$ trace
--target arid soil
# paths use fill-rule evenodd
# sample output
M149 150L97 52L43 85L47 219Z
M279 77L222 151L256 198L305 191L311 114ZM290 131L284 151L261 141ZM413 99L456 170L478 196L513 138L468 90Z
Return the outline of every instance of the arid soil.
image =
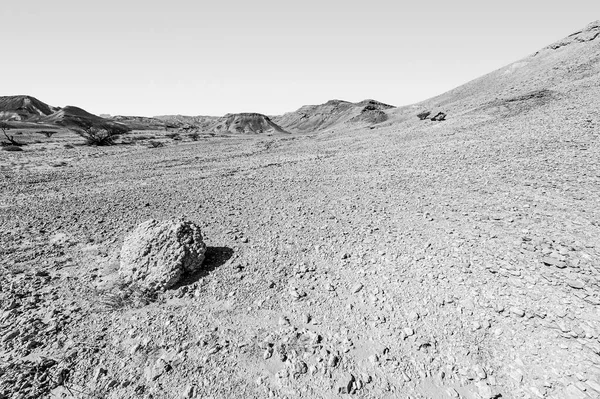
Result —
M589 57L573 63L570 81L546 79L514 88L512 97L483 98L478 107L468 95L446 103L436 100L400 110L380 126L306 134L200 137L197 141L168 139L155 131L164 145L153 148L145 138L110 147L84 147L76 136L63 132L16 152L0 152L0 395L9 398L341 398L600 398L600 110L597 39L545 50L575 52L587 49ZM125 236L143 221L184 218L201 226L207 249L203 270L163 293L151 294L123 284L118 277L119 253ZM439 106L449 112L446 121L418 120L417 112ZM555 60L559 52L544 56Z

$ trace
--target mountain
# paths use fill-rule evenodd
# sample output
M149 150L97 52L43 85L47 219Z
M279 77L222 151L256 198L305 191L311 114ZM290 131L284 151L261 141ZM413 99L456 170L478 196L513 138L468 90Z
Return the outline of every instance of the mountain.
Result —
M366 100L356 103L340 100L331 100L323 104L317 105L306 105L293 112L290 112L280 116L274 116L273 121L291 132L308 132L319 131L349 124L356 125L356 124L369 125L380 123L388 120L388 115L386 111L396 107L373 100Z
M33 97L25 95L17 95L13 96L0 96L0 120L13 121L26 121L49 115L59 109L57 107L53 107Z

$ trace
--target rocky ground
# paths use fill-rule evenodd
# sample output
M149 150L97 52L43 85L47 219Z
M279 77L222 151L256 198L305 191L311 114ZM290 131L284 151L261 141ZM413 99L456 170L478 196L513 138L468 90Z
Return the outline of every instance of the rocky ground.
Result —
M416 118L383 128L304 135L201 138L197 141L165 139L163 147L149 148L146 141L108 147L65 146L58 135L18 152L1 152L0 394L8 398L125 398L297 398L600 398L600 291L600 167L598 85L592 83L550 101L536 101L504 112L485 110L437 122ZM120 283L117 272L122 241L139 223L151 219L186 219L200 224L207 248L203 271L164 293L152 295Z
M536 54L416 106L388 110L367 129L340 123L318 133L257 135L177 134L165 132L133 132L112 147L90 147L64 129L47 137L42 131L11 131L23 146L21 151L0 151L0 398L484 398L599 398L600 392L600 25L599 21ZM139 224L150 219L190 221L200 226L205 244L195 243L205 258L201 270L163 292L149 291L125 282L118 272L123 241Z

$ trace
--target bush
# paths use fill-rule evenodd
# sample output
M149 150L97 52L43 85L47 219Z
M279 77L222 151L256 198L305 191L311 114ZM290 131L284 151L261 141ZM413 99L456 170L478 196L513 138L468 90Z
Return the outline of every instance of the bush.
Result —
M188 134L188 137L193 141L198 141L199 137L200 137L198 133L192 133Z
M70 126L67 128L85 139L88 145L103 146L114 145L116 139L118 139L120 135L129 131L128 128L115 125L105 125L100 127L96 126Z
M20 143L15 140L14 141L14 136L9 136L6 131L11 129L13 127L6 122L0 121L0 130L2 130L3 134L8 141L8 143L4 142L0 143L3 146L21 146L25 144ZM15 151L17 150L12 150Z

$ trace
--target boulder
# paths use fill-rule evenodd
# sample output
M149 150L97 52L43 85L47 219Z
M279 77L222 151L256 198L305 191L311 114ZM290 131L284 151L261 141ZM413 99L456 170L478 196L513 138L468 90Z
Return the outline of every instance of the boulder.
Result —
M142 288L155 291L168 289L178 282L184 274L197 272L202 266L204 260L206 249L199 227L190 221L165 221L149 220L139 225L131 234L126 237L120 253L120 267L119 272L126 282L138 284Z

